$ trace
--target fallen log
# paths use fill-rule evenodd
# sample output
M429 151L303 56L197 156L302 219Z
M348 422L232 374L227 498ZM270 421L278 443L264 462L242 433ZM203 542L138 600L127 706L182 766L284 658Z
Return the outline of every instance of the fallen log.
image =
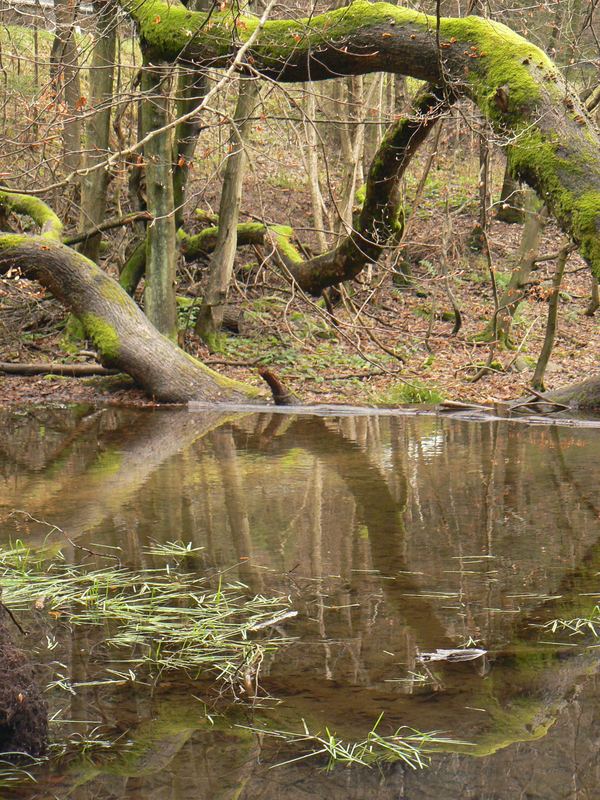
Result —
M90 364L34 363L0 362L0 373L12 375L31 376L47 374L74 377L97 376L107 376L119 374L119 371L115 369L109 369L100 365Z

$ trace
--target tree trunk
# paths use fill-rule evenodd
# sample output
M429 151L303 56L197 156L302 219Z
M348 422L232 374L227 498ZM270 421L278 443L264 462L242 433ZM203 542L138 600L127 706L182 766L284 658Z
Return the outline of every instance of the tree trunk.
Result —
M115 6L96 0L94 10L97 22L95 44L89 74L89 92L88 111L92 114L86 126L86 149L85 156L86 168L106 158L109 148L110 127L116 43L117 17ZM100 169L83 176L81 187L81 201L80 230L85 230L101 224L105 220L109 174L108 170ZM82 254L94 261L98 260L101 238L99 233L90 237L82 243L79 249Z
M301 288L317 296L325 288L356 277L367 264L376 262L385 249L399 240L403 230L403 218L400 194L400 182L412 157L433 127L433 122L446 107L443 88L426 86L415 98L410 116L392 125L384 137L374 158L367 178L364 203L351 231L335 249L305 261L287 243L285 248L280 248L280 253L287 269Z
M221 195L219 214L219 222L216 245L210 261L208 283L203 301L199 311L195 329L197 334L210 344L221 329L226 300L232 275L237 243L237 228L247 156L245 150L247 136L251 126L251 115L255 107L258 89L255 79L240 79L238 99L231 128L233 148L227 160Z
M324 226L324 202L320 186L319 169L319 140L317 126L317 110L314 90L309 82L306 86L306 116L304 120L304 124L307 147L307 170L311 194L312 212L313 222L317 239L322 250L327 250L327 241Z
M560 289L562 282L566 265L570 251L570 247L564 247L559 254L552 286L552 293L549 300L548 314L546 332L542 349L537 363L532 381L533 389L544 390L544 377L546 368L548 364L553 347L556 334L558 314L558 308L560 296Z
M78 59L78 53L74 30L78 4L73 0L55 0L55 9L56 31L52 46L50 58L52 82L55 94L64 104L63 142L64 150L63 162L67 174L79 169L81 153L81 124L79 116L81 93Z
M519 259L518 264L512 272L508 283L498 302L498 309L495 326L492 321L483 333L476 338L481 341L487 341L495 338L503 344L509 346L512 323L518 305L524 298L524 291L535 264L535 260L538 255L539 242L545 226L547 213L537 197L532 190L527 190L524 203L524 211L526 215L519 252Z
M176 228L183 226L187 184L201 126L198 118L192 118L179 122L175 130L173 158L173 184ZM181 68L178 79L176 114L178 118L182 117L200 104L206 92L206 76L200 71Z
M496 218L504 223L513 224L521 224L523 221L523 192L519 182L513 178L511 173L509 159L506 165Z
M204 402L247 402L265 397L258 389L221 376L182 350L171 340L160 334L137 305L118 284L93 262L61 243L62 225L59 218L39 199L23 195L0 193L0 204L6 208L31 217L41 227L42 235L30 236L0 233L0 276L13 268L29 279L36 280L69 308L81 322L97 350L101 362L106 366L128 373L149 396L160 402L185 403L194 399Z
M176 259L177 255L172 162L172 137L170 129L162 131L169 121L169 109L168 90L170 79L168 68L157 68L147 61L142 72L142 89L144 97L142 104L143 134L159 131L144 147L148 212L154 217L147 229L146 246L146 280L144 300L146 314L158 331L175 341L177 334L176 281Z

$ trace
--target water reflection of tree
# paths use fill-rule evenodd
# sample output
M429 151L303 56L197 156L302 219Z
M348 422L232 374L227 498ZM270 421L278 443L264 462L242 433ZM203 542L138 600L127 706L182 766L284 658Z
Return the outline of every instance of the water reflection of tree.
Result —
M301 646L289 668L297 673L308 664L339 683L314 689L315 675L308 676L298 711L317 720L328 714L351 727L379 710L381 663L371 655L388 637L404 638L406 663L417 641L422 648L456 643L459 634L474 632L499 645L491 675L483 682L459 666L444 669L446 712L428 714L424 706L389 693L382 702L402 722L412 707L413 721L457 719L489 751L542 734L595 663L594 654L537 657L530 622L580 609L579 591L596 586L600 560L597 510L584 485L586 473L563 452L561 435L495 424L479 425L417 420L347 419L339 422L254 414L232 424L218 414L208 418L179 412L116 417L109 430L97 430L101 453L111 452L111 443L120 442L120 458L106 474L97 468L102 459L81 456L64 470L58 491L53 476L35 482L37 510L48 510L71 536L105 528L117 532L137 518L141 531L176 539L184 529L199 544L218 543L223 555L208 559L223 566L243 557L241 578L255 590L261 579L267 592L281 584L279 577L259 570L273 550L281 564L277 524L308 498L309 506L295 522L296 552L308 554L303 566L315 580L309 593L316 620L315 632L322 645L319 657L302 661ZM293 473L282 469L283 460L300 447L307 457L308 480L292 483L276 496L258 492L268 481L281 483ZM494 557L502 583L488 570L473 575L464 558L474 554ZM444 609L441 602L423 596L434 581L458 596L458 609ZM341 641L350 655L355 686L344 684L346 673L331 647ZM520 584L534 597L520 599L521 614L493 613L493 608L513 612L515 604L504 597ZM464 705L491 706L488 717L464 715ZM512 576L512 566L521 560L532 565L532 574ZM143 557L135 530L128 545L133 561ZM270 685L278 689L278 663L271 665ZM540 589L563 597L553 603L539 597ZM64 499L81 487L79 508ZM325 569L340 576L339 582L324 580ZM60 452L74 452L76 437ZM331 604L346 606L340 613L327 608ZM348 694L339 705L340 684ZM349 607L360 594L360 608Z

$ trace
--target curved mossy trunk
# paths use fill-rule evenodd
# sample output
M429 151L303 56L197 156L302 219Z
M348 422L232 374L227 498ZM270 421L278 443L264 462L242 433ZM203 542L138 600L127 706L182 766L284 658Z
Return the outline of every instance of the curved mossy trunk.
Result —
M363 194L355 199L361 208L351 233L335 248L306 261L290 241L294 232L286 226L265 226L259 223L244 223L237 226L237 245L262 244L266 236L270 237L276 251L286 270L302 290L317 296L326 288L356 277L367 264L376 262L384 250L399 239L403 230L403 216L400 194L400 182L414 154L432 129L435 121L449 106L443 88L426 86L415 98L410 115L389 127L373 159ZM216 247L219 228L213 226L191 236L180 230L179 235L181 249L185 259L190 261L208 254Z
M186 353L173 342L159 333L129 295L93 262L61 243L62 223L55 213L39 199L25 195L0 193L0 207L31 217L41 229L41 235L34 236L0 233L0 276L15 268L26 278L38 281L79 318L105 366L114 367L130 375L149 396L161 402L184 403L193 400L204 402L247 402L262 397L260 390L219 375Z
M289 246L279 251L287 268L300 287L311 294L318 295L326 288L356 277L367 264L376 262L387 247L397 242L403 233L404 221L400 193L400 182L413 156L434 126L434 122L448 107L449 99L441 87L427 86L415 97L410 115L391 126L386 133L373 159L369 172L364 193L360 212L351 233L333 250L305 261L297 254L291 253Z
M547 204L563 229L571 235L596 273L600 275L600 138L584 107L551 60L540 49L504 25L478 17L440 19L386 3L359 2L304 20L268 20L247 55L253 69L276 81L289 82L330 79L337 76L385 71L402 74L447 87L474 100L501 139L510 144L510 162L513 175L532 186ZM206 13L192 12L179 2L121 0L121 5L136 21L147 53L164 60L186 59L199 65L226 66L240 46L257 31L257 17L232 15L232 11L210 12L210 25Z
M219 375L186 353L170 340L158 332L135 303L117 283L92 262L60 243L43 237L31 237L0 234L0 275L15 267L25 276L40 283L68 307L82 322L104 365L117 368L130 375L149 396L161 402L184 403L194 399L204 402L247 402L261 395L257 389Z

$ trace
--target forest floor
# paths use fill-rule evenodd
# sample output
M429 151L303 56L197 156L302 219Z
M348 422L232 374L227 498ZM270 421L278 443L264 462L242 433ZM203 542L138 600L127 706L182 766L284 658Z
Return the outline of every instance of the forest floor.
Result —
M237 282L233 300L244 312L242 335L224 334L217 352L210 353L188 327L184 334L186 349L219 371L245 381L258 383L257 366L269 365L304 402L338 402L359 405L388 405L444 399L486 401L519 397L529 386L544 336L548 306L547 299L554 262L543 263L535 273L527 295L518 308L512 332L516 349L495 349L494 370L473 384L472 377L487 359L491 346L473 341L493 316L493 294L486 260L479 254L463 255L459 266L454 261L450 267L453 290L463 314L463 324L457 335L451 335L454 321L443 281L426 258L415 267L413 287L402 290L393 285L390 272L378 269L370 282L353 286L352 308L339 306L333 322L320 304L290 295L265 269ZM31 362L94 363L84 345L72 353L65 349L63 308L32 283L24 280L0 281L0 322L5 336L0 337L0 361ZM597 368L600 338L598 321L583 314L589 301L590 277L577 254L571 255L561 297L558 332L545 379L550 388L585 377ZM0 376L0 404L91 403L153 404L125 379L114 377L71 378L41 374L34 377ZM493 222L489 238L500 289L520 240L521 226ZM415 227L412 242L423 253L430 247L430 220ZM554 226L548 225L540 252L555 253L562 238ZM476 219L471 213L460 217L460 243L464 243Z
M180 291L192 304L180 309L181 338L187 350L222 373L259 385L258 366L268 365L304 402L387 405L455 399L483 402L520 397L530 383L544 337L554 260L540 264L515 315L513 330L514 349L494 349L494 368L475 383L472 379L490 355L490 345L474 341L494 315L494 300L488 260L480 253L471 252L467 241L477 219L478 158L458 155L451 141L428 177L422 199L408 226L407 251L413 264L413 285L406 290L393 285L390 253L372 271L371 280L360 279L349 286L347 304L337 306L332 320L322 302L293 293L264 255L248 247L240 250L230 301L244 316L240 335L224 334L216 351L211 353L193 333L193 319L202 287L203 265L182 266ZM0 362L94 362L87 344L66 344L64 309L36 285L14 277L0 280ZM595 371L600 349L600 330L597 319L584 314L590 295L590 274L577 253L570 255L561 295L558 332L545 379L548 389L580 379ZM245 185L244 208L254 211L241 219L255 219L260 210L267 222L294 223L297 234L311 245L311 199L300 163L283 172L281 165L290 161L284 142L279 153L258 151ZM24 377L3 375L0 368L0 404L97 403L153 404L126 379L111 377L68 378L51 375ZM500 293L516 261L523 227L501 223L492 216L489 237L492 265ZM218 182L204 176L195 195L198 207L218 209ZM553 223L546 225L539 253L556 253L564 238ZM462 312L463 324L457 335L452 335L454 319L446 290L449 283ZM495 163L493 196L498 197L503 163ZM407 198L411 196L419 176L418 165L407 184ZM114 239L112 253L125 252L124 238ZM115 262L103 266L116 274Z

